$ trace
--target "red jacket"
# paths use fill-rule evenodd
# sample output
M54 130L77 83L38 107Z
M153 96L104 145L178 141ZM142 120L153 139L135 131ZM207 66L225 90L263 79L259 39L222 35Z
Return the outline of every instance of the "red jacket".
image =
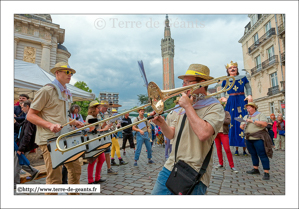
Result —
M277 121L275 121L273 125L274 138L277 138ZM285 120L283 120L284 125L285 127Z

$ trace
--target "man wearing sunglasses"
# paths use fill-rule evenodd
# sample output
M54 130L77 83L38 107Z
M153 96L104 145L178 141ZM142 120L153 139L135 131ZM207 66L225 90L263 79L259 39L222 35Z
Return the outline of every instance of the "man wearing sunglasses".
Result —
M70 82L72 75L77 72L69 67L71 66L64 62L59 62L50 70L56 77L52 84L46 85L37 92L31 105L31 108L28 113L27 120L36 125L37 125L36 139L35 142L42 149L47 172L46 184L62 184L62 167L60 166L53 170L50 154L47 148L47 140L57 136L54 134L62 130L61 126L71 120L67 115L66 111L68 104L68 100L72 95L70 91L67 88L66 84ZM80 184L81 168L79 160L64 164L68 171L69 184ZM76 121L70 124L79 128L84 126L83 122ZM60 93L63 98L59 98ZM51 195L55 193L47 193Z

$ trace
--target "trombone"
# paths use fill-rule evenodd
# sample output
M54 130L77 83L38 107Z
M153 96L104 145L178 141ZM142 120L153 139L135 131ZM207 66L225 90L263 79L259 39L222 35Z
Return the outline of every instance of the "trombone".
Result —
M188 90L191 90L190 94L194 97L197 97L193 93L196 89L210 85L221 81L226 80L226 84L220 91L204 96L204 99L211 97L216 95L230 90L233 86L235 82L235 78L228 76L223 76L214 79L203 82L198 83L187 86L169 90L161 90L156 83L150 82L148 86L148 96L150 100L150 103L141 106L122 113L108 118L88 125L70 132L63 134L58 137L56 141L56 145L57 149L55 151L59 151L63 153L84 145L94 141L105 137L133 126L138 125L138 124L154 118L154 116L148 117L124 127L120 128L87 141L81 143L69 148L63 149L60 147L59 142L62 138L72 134L78 133L77 132L96 125L115 119L119 118L121 116L134 111L138 111L139 109L143 109L151 105L156 114L162 114L164 110L164 102L168 99L179 94ZM230 83L229 79L232 79L232 82ZM180 106L176 107L177 108ZM164 111L167 112L169 111Z

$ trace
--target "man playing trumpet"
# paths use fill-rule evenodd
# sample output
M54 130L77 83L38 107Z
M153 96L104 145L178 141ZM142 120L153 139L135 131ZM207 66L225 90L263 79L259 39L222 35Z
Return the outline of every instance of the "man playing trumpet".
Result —
M178 134L185 113L187 116L185 123L183 127L177 152L177 156L175 160L175 150L172 151L162 170L159 174L155 185L152 192L153 195L169 195L173 194L166 186L166 182L169 177L175 162L183 161L193 168L197 173L202 166L203 162L207 155L218 132L223 123L225 114L223 108L218 100L212 97L206 99L202 99L193 104L193 98L190 94L202 94L203 96L207 95L207 86L196 89L193 93L189 90L185 93L183 93L178 103L182 107L178 112L177 117L168 125L161 116L155 116L153 121L156 125L160 126L163 133L167 138L173 141L174 149L176 146ZM199 64L192 64L184 75L178 77L183 80L183 86L186 86L213 79L213 77L209 76L210 72L209 68L207 66ZM191 194L194 195L204 195L209 184L211 176L213 161L211 157L206 170L200 181L194 188Z

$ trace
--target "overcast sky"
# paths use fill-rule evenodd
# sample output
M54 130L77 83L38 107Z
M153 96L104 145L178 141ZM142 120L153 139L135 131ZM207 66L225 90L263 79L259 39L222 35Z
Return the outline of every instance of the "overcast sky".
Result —
M65 29L65 41L63 44L71 54L69 61L70 66L77 71L71 82L72 85L77 81L84 81L92 90L94 94L98 97L100 91L119 92L119 102L122 106L120 110L131 108L138 105L137 94L147 94L147 92L140 74L137 62L139 60L143 60L144 66L148 81L154 81L161 89L163 82L162 71L161 40L164 36L164 28L165 14L141 15L52 15L52 22L60 25L60 27ZM209 67L211 72L211 76L216 77L227 75L224 66L232 60L239 63L239 69L243 69L243 60L241 44L237 42L242 36L244 32L244 28L250 20L247 15L195 15L169 14L171 33L175 46L174 66L175 82L175 87L181 87L182 80L176 77L185 73L190 64L196 63L203 64Z

